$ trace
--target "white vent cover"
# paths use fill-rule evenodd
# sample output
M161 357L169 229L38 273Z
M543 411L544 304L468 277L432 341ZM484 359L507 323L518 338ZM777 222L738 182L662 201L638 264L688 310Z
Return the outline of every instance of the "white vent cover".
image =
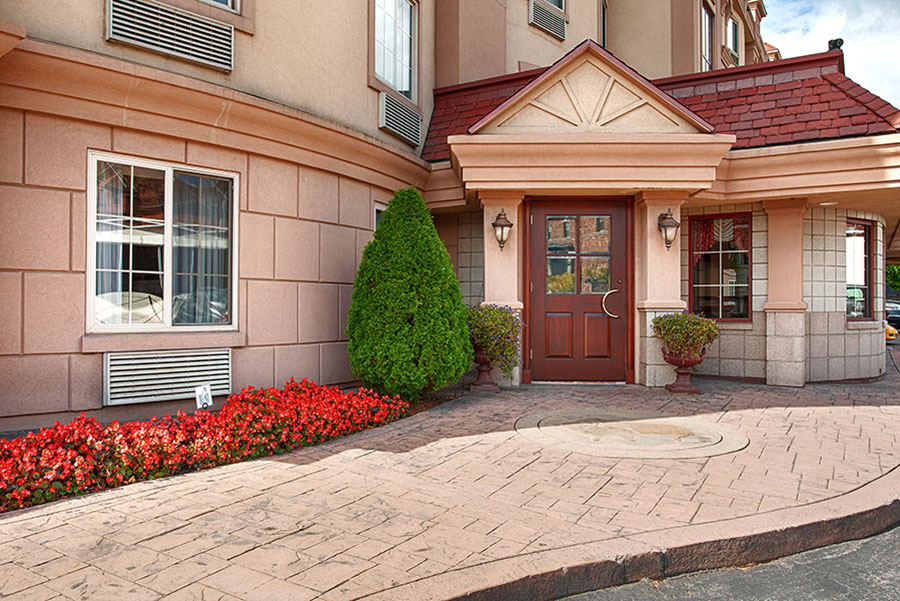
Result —
M379 127L401 138L414 146L419 146L421 133L421 119L416 111L408 107L388 93L382 92L379 98Z
M145 402L193 398L196 386L210 383L213 395L226 395L231 393L231 348L221 349L127 353L106 353L104 357L104 405L119 405Z
M547 7L542 0L530 0L529 13L529 24L539 28L551 35L561 40L566 40L566 22L565 17Z
M234 28L230 25L150 0L107 0L108 7L107 40L112 40L153 50L228 71L233 70Z

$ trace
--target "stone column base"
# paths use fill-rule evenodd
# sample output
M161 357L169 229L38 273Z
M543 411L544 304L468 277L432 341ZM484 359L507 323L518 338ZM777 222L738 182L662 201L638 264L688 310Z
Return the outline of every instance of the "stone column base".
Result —
M802 387L806 381L806 318L804 309L782 310L773 310L766 307L766 381L767 385Z
M638 307L638 322L637 327L640 347L638 367L636 377L637 382L649 387L660 387L673 383L676 377L674 367L664 360L660 342L653 334L652 321L656 316L673 313L681 313L684 309L683 303L681 306L675 306L670 309L666 309L659 307Z

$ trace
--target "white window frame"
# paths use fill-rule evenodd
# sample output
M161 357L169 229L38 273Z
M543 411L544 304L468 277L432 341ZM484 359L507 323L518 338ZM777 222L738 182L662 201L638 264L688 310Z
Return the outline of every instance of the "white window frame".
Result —
M559 6L556 5L555 0L545 0L546 3L557 10L565 12L566 9L566 5L565 0L559 0L559 1L561 5Z
M700 19L700 72L707 72L713 70L715 41L714 39L715 25L715 13L713 9L706 4L706 2L701 2ZM708 57L705 55L708 51Z
M198 0L205 4L213 6L236 14L240 14L240 0L227 0L227 3L218 2L215 0Z
M176 333L226 331L237 331L239 327L239 306L238 253L240 175L236 173L198 167L177 163L138 158L126 155L88 151L88 171L87 202L88 206L86 280L86 332L91 333ZM95 322L94 305L96 290L96 277L97 181L98 165L99 161L104 161L165 171L164 242L163 281L164 317L162 324L103 324ZM173 276L172 265L173 257L172 248L174 171L232 179L232 217L231 232L232 255L230 279L231 293L231 324L222 324L172 325L172 284Z
M408 97L378 72L377 61L373 55L373 72L376 79L401 97L414 104L418 103L418 75L419 69L418 58L420 41L418 36L419 16L419 0L382 0L386 2L394 2L396 6L406 4L412 8L412 14L410 26L410 32L412 40L410 62L410 96ZM372 26L377 28L378 1L373 4L375 11ZM376 29L373 38L374 45L373 52L377 53L378 39L378 33ZM397 35L396 27L393 35ZM399 63L395 61L395 68Z
M373 228L372 226L373 232L377 227L378 221L378 217L379 213L382 213L387 210L387 205L375 201L373 211Z
M726 28L726 46L737 55L739 55L739 26L737 20L730 18L727 23Z

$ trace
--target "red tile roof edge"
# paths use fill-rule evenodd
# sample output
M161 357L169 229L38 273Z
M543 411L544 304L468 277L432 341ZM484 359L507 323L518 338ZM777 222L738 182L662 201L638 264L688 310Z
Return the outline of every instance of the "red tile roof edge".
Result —
M670 77L652 80L653 84L665 90L715 83L722 81L732 81L744 78L772 75L780 73L834 66L838 72L844 73L844 66L843 53L840 49L822 53L762 63Z
M462 83L435 89L433 93L435 96L449 94L462 91L469 92L482 88L489 87L491 88L500 86L502 84L513 84L519 82L519 80L530 80L538 76L551 67L540 67L533 69L494 77L485 79Z
M821 76L840 89L846 94L888 122L896 129L900 129L900 110L883 99L857 84L842 73L829 73Z

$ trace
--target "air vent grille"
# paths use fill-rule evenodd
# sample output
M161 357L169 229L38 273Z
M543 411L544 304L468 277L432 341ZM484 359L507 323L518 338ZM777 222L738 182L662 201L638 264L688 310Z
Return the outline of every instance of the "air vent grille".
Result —
M399 137L414 146L419 146L421 133L421 119L417 112L387 93L381 92L379 100L379 127Z
M184 399L194 397L195 387L210 383L213 395L226 395L231 393L231 349L125 353L107 353L104 357L104 405L117 405L156 401Z
M232 26L150 0L108 0L108 14L107 39L153 50L228 71L233 69L234 30Z
M543 4L543 0L530 0L529 15L529 24L539 28L551 35L561 40L566 40L566 22L565 17L559 14Z

